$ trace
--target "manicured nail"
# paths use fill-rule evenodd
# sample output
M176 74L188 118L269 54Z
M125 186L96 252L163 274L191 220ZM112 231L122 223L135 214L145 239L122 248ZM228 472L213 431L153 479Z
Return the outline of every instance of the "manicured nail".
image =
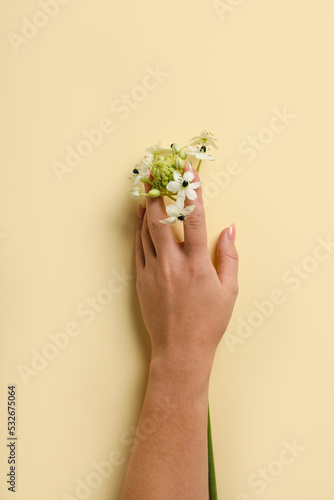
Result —
M229 228L228 231L227 235L229 240L233 242L235 241L236 235L236 228L234 223L232 223Z
M138 207L137 214L138 219L142 219L144 215L145 211L145 206L143 206L143 205L139 203Z
M184 164L184 168L186 169L187 168L193 169L192 168L190 163L187 159Z

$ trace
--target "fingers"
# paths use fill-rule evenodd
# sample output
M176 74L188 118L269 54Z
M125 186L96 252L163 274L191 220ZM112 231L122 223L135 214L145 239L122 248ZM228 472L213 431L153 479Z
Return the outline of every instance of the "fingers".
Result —
M194 211L188 216L184 225L184 243L185 251L189 253L196 253L207 249L207 236L205 220L205 215L202 194L202 188L200 187L196 189L197 197L193 200L186 199L185 206L191 205L195 205ZM195 176L192 183L199 182L199 175L197 171L193 170ZM191 169L190 163L186 161L184 172Z
M154 198L147 196L146 199L146 205L147 221L150 234L157 255L171 252L176 245L176 241L170 226L161 223L160 220L166 219L167 216L164 202L161 196ZM146 193L152 188L149 184L145 184L145 189Z
M140 204L139 203L137 213L136 229L135 242L135 247L136 267L138 272L143 269L145 265L145 259L141 233L143 224L143 219L145 211L145 207Z
M236 234L235 227L233 223L229 228L223 230L219 237L217 249L218 257L218 268L217 273L220 280L227 293L235 298L238 293L238 254L234 243Z
M156 253L155 248L153 243L148 225L147 209L147 207L143 218L143 222L141 230L141 239L144 253L145 263L146 266L150 259L155 259L156 257Z

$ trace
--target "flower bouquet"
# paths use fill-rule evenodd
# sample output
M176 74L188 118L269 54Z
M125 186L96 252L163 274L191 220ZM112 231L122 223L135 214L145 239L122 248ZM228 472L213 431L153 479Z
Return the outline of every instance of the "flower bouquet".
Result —
M187 216L195 209L195 205L189 205L185 207L185 199L193 200L197 198L196 190L201 186L202 182L193 182L195 177L194 170L199 171L203 160L213 161L214 157L210 153L210 147L218 148L216 144L217 139L209 131L203 131L201 134L191 139L188 145L182 146L174 142L168 147L162 147L160 142L146 149L145 155L141 162L133 169L134 185L129 191L130 195L135 199L145 196L154 197L165 196L176 202L165 207L168 217L159 222L165 224L172 225L180 221L185 224ZM208 421L207 432L208 444L209 496L210 500L217 500L216 480L212 442L210 413L208 409ZM150 185L149 192L144 192L139 186L139 182ZM186 160L190 163L191 169L184 171ZM196 167L192 166L195 161L197 163Z
M171 144L170 147L162 147L160 142L153 146L146 149L146 153L142 161L133 169L134 181L134 185L129 191L130 195L137 200L141 195L153 197L166 196L177 202L175 205L171 204L166 207L166 211L169 217L159 222L172 225L179 221L185 222L186 218L194 209L194 205L184 207L184 203L185 199L194 200L197 196L196 189L201 186L201 182L193 182L194 176L192 161L197 161L196 171L199 172L202 161L205 160L213 161L214 158L209 151L211 145L218 150L216 143L217 139L209 132L203 131L200 135L193 138L188 146L181 146L175 143ZM141 190L138 185L139 181L150 185L151 189L146 193ZM185 160L190 162L192 169L184 172Z

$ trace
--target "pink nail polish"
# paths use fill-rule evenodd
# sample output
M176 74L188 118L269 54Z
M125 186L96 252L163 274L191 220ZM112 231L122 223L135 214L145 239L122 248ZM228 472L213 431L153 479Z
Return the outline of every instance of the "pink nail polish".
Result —
M227 235L229 240L233 242L235 241L236 235L236 228L234 223L232 223L229 228L228 231Z

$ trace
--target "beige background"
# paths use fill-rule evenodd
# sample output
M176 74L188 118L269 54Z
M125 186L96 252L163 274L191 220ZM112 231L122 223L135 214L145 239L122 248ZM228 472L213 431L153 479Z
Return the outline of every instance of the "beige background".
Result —
M90 323L76 312L79 305L104 290L114 271L134 275L133 236L136 202L127 197L130 171L143 155L144 148L160 139L165 143L186 141L206 127L220 138L215 164L203 165L202 176L206 186L208 234L212 251L220 230L235 221L240 259L240 294L227 336L218 349L212 374L210 395L219 496L220 500L334 499L333 472L333 286L334 254L322 250L320 263L312 257L320 238L333 237L333 72L334 12L331 0L317 2L249 0L228 0L215 7L212 1L170 2L63 1L53 18L43 15L38 1L28 0L1 5L1 54L2 78L0 263L1 267L1 434L6 437L6 386L15 382L18 396L18 467L17 500L60 500L84 498L74 492L78 480L102 482L86 494L86 498L103 500L118 499L130 449L121 436L136 425L144 392L149 356L149 346L136 301L134 279L124 283ZM95 128L107 117L115 127L60 183L53 169L54 162L64 163L67 146L75 148L84 137L81 130ZM32 368L33 349L41 353L51 341L48 334L60 332L68 322L76 322L82 330L38 372L25 378L19 374L19 365ZM104 462L115 449L123 461L108 477L94 476L93 462ZM255 301L266 301L275 289L281 289L282 305L273 306L268 317L256 315ZM148 70L158 67L165 74L151 91L138 90ZM275 108L293 116L279 132L262 131L272 122ZM258 134L267 142L250 162L243 141ZM276 463L286 444L295 440L300 450L291 464ZM263 492L248 482L260 467L272 470ZM3 479L7 470L5 440L1 439L1 499L12 498ZM223 176L232 161L238 162L239 171L219 187L212 179L213 173ZM23 41L16 38L27 23L22 18L44 24ZM116 100L132 92L140 100L121 114ZM237 325L249 318L259 324L242 339ZM293 265L304 265L303 278L291 279Z

